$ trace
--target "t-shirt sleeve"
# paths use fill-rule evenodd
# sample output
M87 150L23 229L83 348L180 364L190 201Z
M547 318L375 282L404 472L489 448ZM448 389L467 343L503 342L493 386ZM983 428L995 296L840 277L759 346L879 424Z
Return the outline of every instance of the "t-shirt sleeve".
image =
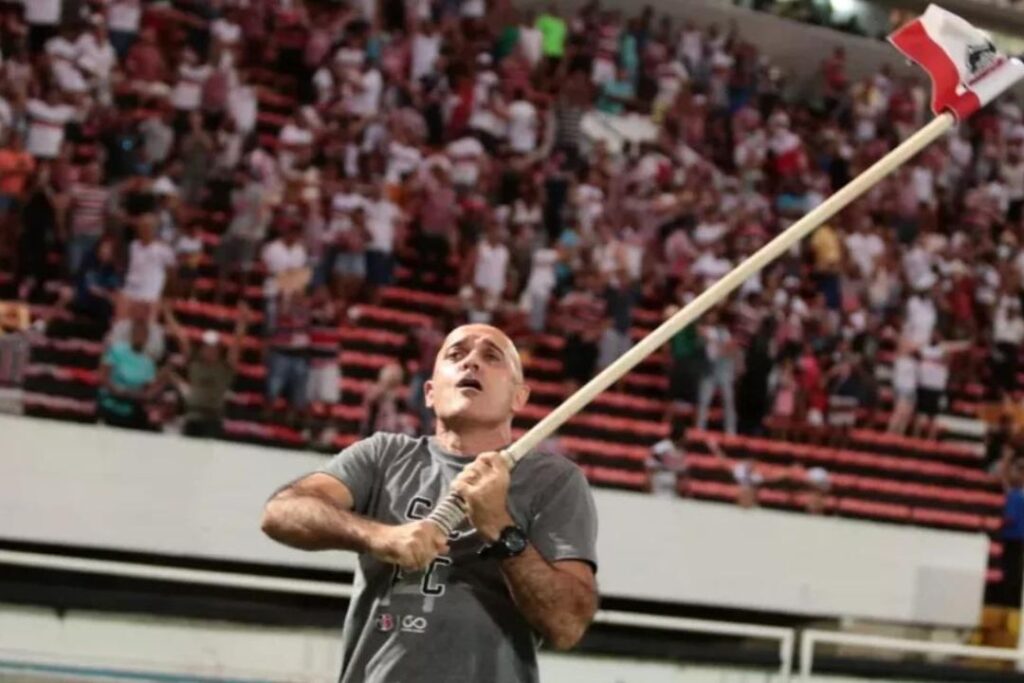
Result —
M591 491L581 471L574 466L567 474L560 478L546 490L529 526L529 539L547 561L578 560L589 562L596 571L597 565L596 547L597 527L597 512Z
M383 440L379 434L359 441L344 449L336 455L319 471L332 476L339 480L350 490L354 504L353 509L357 514L367 515L372 493L379 478L381 457L383 450Z

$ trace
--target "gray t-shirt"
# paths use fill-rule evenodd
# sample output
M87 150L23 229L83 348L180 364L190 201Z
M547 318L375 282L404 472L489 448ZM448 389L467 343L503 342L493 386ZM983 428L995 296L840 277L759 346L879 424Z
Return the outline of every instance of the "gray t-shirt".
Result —
M428 680L434 683L533 683L539 680L535 652L538 638L514 604L496 560L481 560L476 553L484 544L466 522L449 540L449 554L438 557L426 571L406 574L365 554L360 556L353 597L345 621L341 683L411 683ZM383 523L400 524L425 518L470 458L457 456L441 449L433 438L379 433L340 452L321 471L341 480L353 494L355 512ZM534 452L525 457L512 472L508 503L509 515L525 530L537 551L550 562L572 559L590 562L596 569L596 509L587 483L580 469L563 457Z

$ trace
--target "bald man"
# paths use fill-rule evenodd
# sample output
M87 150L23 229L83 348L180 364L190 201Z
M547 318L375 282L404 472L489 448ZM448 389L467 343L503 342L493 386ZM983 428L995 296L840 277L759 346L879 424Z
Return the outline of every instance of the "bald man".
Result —
M344 625L341 683L530 683L538 680L535 650L540 638L556 649L569 649L580 640L596 610L596 511L587 483L578 467L560 456L529 453L511 473L497 452L512 442L512 417L529 400L520 358L512 342L499 329L484 325L467 325L450 333L438 353L431 379L424 385L425 399L437 418L434 436L417 438L381 432L342 451L321 470L285 487L268 500L262 522L263 531L277 541L302 550L343 549L360 553L355 590ZM426 517L451 487L468 503L468 522L447 538Z

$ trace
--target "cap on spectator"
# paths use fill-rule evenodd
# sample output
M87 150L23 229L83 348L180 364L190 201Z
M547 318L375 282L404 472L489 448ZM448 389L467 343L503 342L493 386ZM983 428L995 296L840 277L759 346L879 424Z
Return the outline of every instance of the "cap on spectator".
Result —
M830 483L828 472L824 469L820 467L813 467L807 471L807 481L813 486L824 489L829 487Z
M177 188L173 182L166 176L162 176L153 184L152 189L153 193L159 196L172 196L177 195Z
M204 345L215 346L219 344L220 340L220 335L217 331L213 330L207 330L203 332L201 339Z

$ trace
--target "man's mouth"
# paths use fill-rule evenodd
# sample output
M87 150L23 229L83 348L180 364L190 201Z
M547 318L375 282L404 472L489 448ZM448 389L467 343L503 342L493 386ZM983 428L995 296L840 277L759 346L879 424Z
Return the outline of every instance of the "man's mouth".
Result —
M474 389L478 391L482 391L482 385L480 381L473 378L464 378L456 383L456 388L469 388Z

